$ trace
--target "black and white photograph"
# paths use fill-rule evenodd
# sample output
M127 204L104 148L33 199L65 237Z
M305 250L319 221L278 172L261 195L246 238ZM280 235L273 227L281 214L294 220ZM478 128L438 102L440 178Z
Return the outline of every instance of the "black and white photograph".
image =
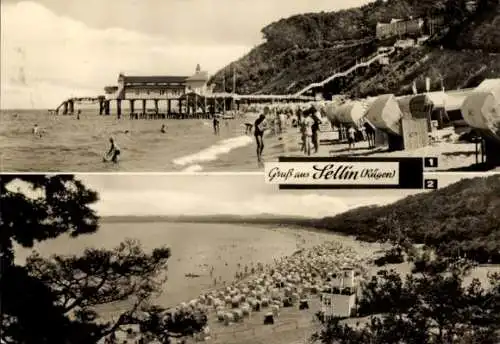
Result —
M1 175L2 238L1 245L2 320L1 343L89 344L94 343L190 343L201 342L227 344L386 343L498 343L500 339L500 240L498 223L500 211L500 175L448 174L436 173L441 187L436 191L413 190L279 190L273 185L263 183L260 174L162 174Z
M0 0L0 344L500 344L500 0Z
M434 171L495 171L500 167L500 6L498 0L348 0L240 0L143 0L78 1L74 0L1 0L1 83L0 170L6 172L162 172L263 171L265 162L274 162L281 156L364 157L438 157L438 165L430 168Z

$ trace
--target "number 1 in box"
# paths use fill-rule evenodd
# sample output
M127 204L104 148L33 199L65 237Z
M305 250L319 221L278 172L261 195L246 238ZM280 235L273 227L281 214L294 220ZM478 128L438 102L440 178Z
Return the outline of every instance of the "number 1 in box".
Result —
M436 157L425 157L424 160L424 167L427 168L437 168L438 166L438 158Z

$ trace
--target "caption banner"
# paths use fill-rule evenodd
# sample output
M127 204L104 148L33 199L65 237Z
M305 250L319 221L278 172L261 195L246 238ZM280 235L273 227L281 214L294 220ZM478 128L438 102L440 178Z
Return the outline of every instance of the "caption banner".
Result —
M341 189L345 188L368 189L386 189L390 188L403 189L421 189L425 187L423 176L424 165L423 158L344 158L316 157L312 158L304 157L281 157L278 162L265 163L265 179L267 183L279 185L280 189Z

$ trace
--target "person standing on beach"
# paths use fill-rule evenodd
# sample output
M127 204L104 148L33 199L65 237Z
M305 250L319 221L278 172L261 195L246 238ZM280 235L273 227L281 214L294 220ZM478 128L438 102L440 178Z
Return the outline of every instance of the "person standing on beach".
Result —
M35 136L39 136L39 129L37 124L35 124L32 129L32 134Z
M220 126L219 119L216 113L215 115L214 113L213 117L213 121L214 135L218 135L220 130Z
M283 134L287 132L288 122L288 109L284 110L280 115L281 132L283 133Z
M164 123L161 128L161 133L166 133L166 127Z
M318 134L319 130L319 126L321 123L321 115L313 106L312 108L311 115L312 119L314 122L311 128L312 132L311 141L312 139L312 144L314 148L314 152L317 153L319 149L319 139Z
M355 147L355 137L356 131L353 126L350 126L348 130L348 136L349 150Z
M363 126L364 126L369 148L374 148L375 146L375 129L371 123L367 122L365 122Z
M304 113L303 116L302 123L303 129L304 151L307 156L311 156L311 151L313 132L314 119L312 118L313 114L309 112L310 113Z
M262 154L264 149L264 145L263 136L265 129L265 122L266 116L269 112L269 108L265 106L264 111L264 113L260 115L258 119L255 121L254 126L254 135L256 140L257 146L257 158L259 163L262 162Z
M109 150L105 157L110 157L111 155L111 160L113 163L117 163L118 161L118 157L120 154L121 153L119 148L117 144L115 142L113 138L111 138L109 139L110 145L111 145Z
M301 120L298 124L300 130L301 140L301 152L306 152L306 124L304 120L304 118L303 116Z
M78 110L77 113L77 120L81 120L80 119L81 110Z
M297 122L300 123L302 122L302 116L303 112L301 107L299 105L297 108L296 114L297 118Z

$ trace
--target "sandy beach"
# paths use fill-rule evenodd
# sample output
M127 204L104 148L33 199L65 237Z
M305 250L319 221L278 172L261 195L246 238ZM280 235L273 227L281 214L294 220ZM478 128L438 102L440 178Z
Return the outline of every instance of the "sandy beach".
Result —
M350 149L347 142L335 143L331 144L325 143L320 144L318 152L312 155L318 156L347 157L345 156L358 157L433 157L438 157L438 168L425 168L429 171L445 171L467 167L476 163L475 156L475 144L471 143L453 142L448 142L444 141L431 143L427 146L418 149L401 151L387 152L388 146L382 146L374 148L369 148L367 141L356 142L354 148ZM285 139L290 147L300 147L300 138L298 134L294 136L291 132ZM304 153L297 151L288 155L290 156L304 156Z
M373 148L369 148L367 141L356 142L355 146L350 150L347 141L321 141L318 152L310 156L333 157L376 157L380 158L387 157L395 158L400 157L438 157L438 164L437 168L425 168L430 172L454 171L465 170L476 164L475 144L471 143L454 141L450 138L431 142L428 146L412 150L388 152L388 146L380 146ZM267 134L264 139L264 147L263 159L268 162L277 161L280 156L301 157L307 156L301 150L301 135L298 128L287 127L281 135ZM238 171L258 171L262 169L256 162L255 142L252 144L221 155L217 161L206 167L206 171L215 171L234 168L234 162L238 161Z
M306 311L300 310L296 307L288 308L281 308L277 322L273 325L263 325L263 314L256 313L251 315L241 323L224 326L214 317L209 317L209 325L211 329L211 338L210 342L224 344L228 343L235 344L267 343L274 344L299 344L310 343L310 337L321 327L315 318L315 314L321 310L321 302L318 295L311 295L308 299L310 308ZM384 269L393 269L403 277L411 273L411 267L409 263L391 264L381 267L368 263L369 257L384 246L376 244L360 244L365 248L355 253L365 257L364 267L366 272L365 278L367 279ZM468 285L475 277L484 285L488 285L488 273L500 272L500 266L495 265L477 267L464 280L464 284ZM362 324L369 321L369 317L351 318L342 321L347 324L353 325L358 323ZM352 247L348 243L345 247ZM331 237L337 237L334 233ZM328 242L321 245L328 245Z
M262 166L257 163L255 137L251 134L245 134L244 123L255 117L254 113L242 114L231 120L222 120L219 135L214 135L211 120L192 119L184 120L131 120L127 118L118 119L114 116L100 116L90 113L82 115L80 121L71 116L57 116L49 115L44 111L31 111L20 113L16 116L11 112L1 112L0 145L1 152L0 167L1 171L54 171L105 172L170 172L205 172L230 171L253 172L262 171ZM357 142L354 148L350 150L346 142L322 142L315 156L400 157L439 157L438 167L427 171L444 171L465 170L476 163L474 143L454 142L448 139L431 142L428 146L413 150L388 152L385 146L369 149L366 141ZM277 135L270 131L266 132L264 139L264 161L275 161L281 156L305 156L300 150L300 136L299 129L288 125L281 134ZM122 152L119 164L103 163L102 158L109 145L109 137L115 138ZM42 138L31 135L31 128L36 122L44 133ZM168 131L163 135L159 129L164 123Z

